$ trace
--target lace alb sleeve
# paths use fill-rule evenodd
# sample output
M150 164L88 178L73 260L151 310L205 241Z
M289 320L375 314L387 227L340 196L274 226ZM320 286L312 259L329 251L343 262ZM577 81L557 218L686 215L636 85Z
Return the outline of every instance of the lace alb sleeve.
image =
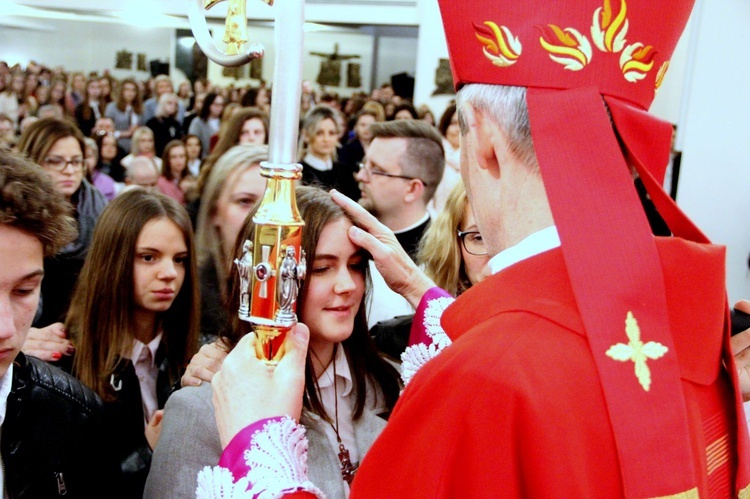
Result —
M443 349L451 344L451 340L442 328L440 322L443 312L456 300L440 288L433 288L425 294L417 310L412 328L411 338L420 340L407 347L401 356L402 364L402 378L405 386L409 383L418 370L430 360L438 355Z
M227 447L218 466L211 468L207 467L199 473L196 495L199 499L238 498L277 499L296 492L307 492L310 497L325 498L324 494L307 478L307 441L304 428L288 416L280 418L274 418L258 422L242 430ZM235 482L237 475L241 477Z

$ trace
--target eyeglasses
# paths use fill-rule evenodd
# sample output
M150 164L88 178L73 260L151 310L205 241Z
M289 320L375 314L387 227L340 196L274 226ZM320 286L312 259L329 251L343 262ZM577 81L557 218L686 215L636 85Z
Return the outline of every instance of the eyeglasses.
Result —
M368 180L370 180L372 175L377 175L386 177L406 179L407 180L417 180L421 182L426 188L429 185L421 179L416 177L407 176L388 173L368 166L364 163L359 163L358 165L359 171L364 173L364 177Z
M69 160L62 157L54 156L44 158L43 165L53 170L61 172L65 170L68 165L72 165L74 169L81 169L84 164L84 158L74 158Z
M465 250L470 254L478 256L483 256L489 254L481 235L478 231L467 231L463 232L457 229L457 234Z

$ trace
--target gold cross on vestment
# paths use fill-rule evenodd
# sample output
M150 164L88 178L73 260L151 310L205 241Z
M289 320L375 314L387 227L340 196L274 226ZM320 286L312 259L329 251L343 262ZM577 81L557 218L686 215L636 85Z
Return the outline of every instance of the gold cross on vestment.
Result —
M641 340L641 333L637 322L631 311L628 310L626 320L626 334L629 340L628 344L618 343L612 346L606 351L606 355L615 360L623 362L633 361L635 368L635 374L639 382L645 391L649 391L651 383L651 375L650 370L647 364L648 359L655 360L660 358L668 351L667 347L657 342L651 341L644 344Z
M224 43L227 45L226 52L229 55L234 55L240 53L244 44L248 41L247 30L246 0L228 0L229 2L227 13L225 33L223 39ZM204 8L207 10L225 0L204 0ZM269 5L273 5L273 0L261 0Z

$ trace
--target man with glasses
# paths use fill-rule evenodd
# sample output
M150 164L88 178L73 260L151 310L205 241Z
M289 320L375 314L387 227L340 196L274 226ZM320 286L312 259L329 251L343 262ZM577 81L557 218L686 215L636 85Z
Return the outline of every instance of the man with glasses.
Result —
M416 259L419 243L430 222L427 206L441 180L444 169L444 152L440 136L434 128L419 120L404 120L373 124L370 128L373 137L364 160L359 166L359 171L356 176L361 193L359 203L394 233L399 243L412 259ZM379 322L399 316L413 314L413 308L404 298L389 288L373 264L371 264L373 287L372 298L368 312L368 326L372 327Z
M443 174L445 161L441 138L435 129L420 120L402 120L370 125L373 137L365 158L356 177L360 184L361 197L359 203L392 231L408 254L415 259L419 242L430 221L427 205L432 198Z

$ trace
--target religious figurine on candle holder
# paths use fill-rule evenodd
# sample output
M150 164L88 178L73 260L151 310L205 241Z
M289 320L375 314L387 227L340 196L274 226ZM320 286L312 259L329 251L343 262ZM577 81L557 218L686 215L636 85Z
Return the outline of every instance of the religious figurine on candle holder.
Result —
M248 320L250 308L250 294L249 290L250 276L252 268L252 241L246 240L243 245L243 252L240 259L235 259L234 262L238 269L241 284L240 285L240 299L239 316L244 320Z

